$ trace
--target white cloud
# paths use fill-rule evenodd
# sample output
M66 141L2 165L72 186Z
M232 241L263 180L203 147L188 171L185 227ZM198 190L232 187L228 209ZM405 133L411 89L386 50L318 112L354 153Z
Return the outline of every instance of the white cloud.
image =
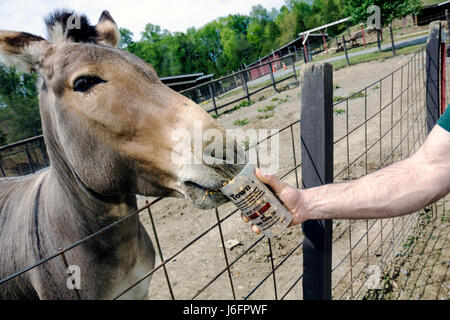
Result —
M0 0L0 29L24 31L45 36L45 30L43 22L43 17L56 8L69 8L86 14L94 24L104 9L109 10L119 26L129 29L134 33L135 39L139 39L146 23L156 24L172 32L177 31L185 32L187 28L194 26L198 28L218 17L236 13L245 14L249 13L253 5L260 4L269 10L273 7L279 9L283 4L285 0L154 0L141 1L137 0L115 1L99 0L95 1L89 0L52 0L48 1L36 0Z

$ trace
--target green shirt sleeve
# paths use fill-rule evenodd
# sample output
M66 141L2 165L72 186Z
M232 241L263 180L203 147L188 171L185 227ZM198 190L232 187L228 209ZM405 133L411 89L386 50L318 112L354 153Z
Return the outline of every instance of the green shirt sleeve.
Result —
M449 104L446 109L445 111L439 119L438 118L437 124L449 132L450 132L450 104Z

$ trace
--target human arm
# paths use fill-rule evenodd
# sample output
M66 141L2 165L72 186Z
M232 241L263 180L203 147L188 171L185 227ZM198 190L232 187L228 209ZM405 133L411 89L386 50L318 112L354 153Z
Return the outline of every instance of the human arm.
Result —
M264 175L260 170L256 170L256 174L262 182L269 184L293 215L292 226L310 219L358 219L395 217L411 213L445 196L450 190L450 133L437 125L432 130L422 146L410 158L400 161L355 180L347 182L331 184L303 190L296 189L279 180L274 175Z

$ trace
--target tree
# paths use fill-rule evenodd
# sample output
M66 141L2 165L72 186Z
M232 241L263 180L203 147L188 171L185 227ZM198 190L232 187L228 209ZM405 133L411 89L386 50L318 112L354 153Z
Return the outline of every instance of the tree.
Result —
M417 14L421 8L421 0L349 0L343 0L348 9L352 17L353 23L357 24L361 23L365 23L371 14L367 13L367 9L372 5L376 5L380 7L381 11L381 23L382 27L389 25L395 18L402 18L411 14Z
M130 46L133 42L132 35L133 37L133 33L129 30L125 28L120 28L120 32L121 38L118 47L120 48L118 49L123 49L123 50Z
M34 136L42 133L38 97L38 92L36 86L37 74L26 74L18 72L15 68L10 68L0 64L0 137L1 143L9 143Z

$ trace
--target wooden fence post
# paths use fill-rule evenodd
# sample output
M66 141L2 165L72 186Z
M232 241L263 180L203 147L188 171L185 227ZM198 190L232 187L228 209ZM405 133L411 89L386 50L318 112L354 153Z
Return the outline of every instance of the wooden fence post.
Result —
M306 65L302 74L301 105L301 139L302 161L302 188L309 188L333 182L333 71L330 63ZM303 300L331 300L331 270L332 220L310 220L303 223L304 240L303 245Z
M433 129L439 117L440 109L440 80L439 76L440 70L440 58L441 26L440 21L430 23L430 31L426 47L426 98L427 120L427 125L428 133Z

